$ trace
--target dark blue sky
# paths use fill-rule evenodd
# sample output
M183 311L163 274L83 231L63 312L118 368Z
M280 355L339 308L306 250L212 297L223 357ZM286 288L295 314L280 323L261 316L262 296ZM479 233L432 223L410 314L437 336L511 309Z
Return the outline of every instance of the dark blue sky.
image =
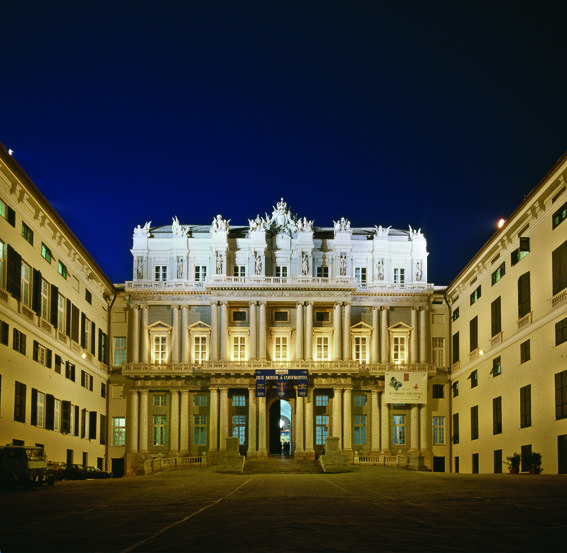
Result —
M131 279L132 228L151 220L153 226L169 224L175 214L182 224L206 224L218 213L237 225L266 212L283 196L293 213L315 220L316 226L329 226L340 217L349 217L353 226L384 226L421 228L429 242L429 282L448 284L494 231L497 218L508 216L567 149L567 1L521 1L272 1L55 1L0 0L0 138L114 283Z

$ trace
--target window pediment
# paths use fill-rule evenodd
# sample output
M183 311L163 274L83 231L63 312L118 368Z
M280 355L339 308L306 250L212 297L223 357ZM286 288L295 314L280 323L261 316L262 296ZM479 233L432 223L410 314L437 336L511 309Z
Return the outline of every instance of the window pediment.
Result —
M373 327L363 322L359 322L351 327L351 334L358 334L358 335L362 334L367 335L371 334L373 331Z

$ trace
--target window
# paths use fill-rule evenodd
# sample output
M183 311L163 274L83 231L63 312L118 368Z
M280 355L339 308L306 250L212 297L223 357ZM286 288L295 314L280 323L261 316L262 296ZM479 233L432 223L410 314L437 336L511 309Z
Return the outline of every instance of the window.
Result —
M207 361L208 355L207 351L208 349L208 336L194 336L194 345L195 363L200 364Z
M434 416L432 420L432 426L433 436L432 445L444 445L445 441L445 416Z
M67 266L60 261L58 263L58 272L65 280L67 277Z
M45 425L45 394L33 389L32 392L32 409L31 424L43 428Z
M52 368L52 351L34 340L33 343L33 350L32 357L33 355L33 360L48 368Z
M459 332L458 332L453 335L453 358L452 360L453 364L459 362L460 358L459 343L460 345L459 338Z
M405 364L407 361L406 336L393 336L393 360L394 364Z
M279 266L279 265L275 267L276 272L275 276L278 277L282 277L284 278L288 276L288 267L286 266Z
M25 222L22 222L22 235L26 241L33 245L33 232L28 226Z
M501 297L499 297L491 303L491 337L497 336L501 331Z
M61 428L61 401L57 399L54 399L53 418L53 430L57 432L60 432Z
M477 386L478 384L478 374L477 370L473 370L470 375L469 377L471 382L471 388L473 388Z
M232 317L232 321L235 322L246 322L248 313L246 310L239 310L235 309L231 311Z
M60 356L56 354L55 357L54 365L55 371L56 373L61 374L62 372L62 366L63 364L61 356Z
M42 257L51 264L52 255L51 250L43 243L42 242L41 253Z
M470 352L472 352L478 348L478 317L474 317L470 322L469 326L470 332L469 336L470 346Z
M2 321L0 321L0 327L1 325L0 334L0 341L3 345L8 346L9 340L9 326L6 322Z
M14 328L13 331L13 349L18 352L24 355L26 354L26 335Z
M167 420L166 415L153 415L153 446L166 446L166 426Z
M161 335L157 335L153 337L153 348L154 364L163 364L167 362L167 336Z
M499 356L493 359L493 361L492 368L490 372L491 373L493 377L495 377L501 374L501 357Z
M472 474L478 474L479 472L479 453L473 453L472 456Z
M287 336L274 336L274 361L287 361Z
M318 268L317 266L316 273L318 278L328 278L329 274L329 268L326 266L319 266Z
M245 407L246 403L246 396L242 395L236 395L232 397L232 402L233 406Z
M441 367L445 366L445 339L441 337L434 337L432 341L433 341L433 364L437 367Z
M559 373L555 374L555 395L556 415L556 419L562 419L567 418L567 370Z
M316 311L315 314L315 321L320 323L329 322L330 320L330 312L328 311Z
M524 257L530 252L530 237L520 237L520 245L518 249L514 250L511 254L511 265L514 266Z
M330 361L329 352L329 336L325 336L317 335L315 338L315 361Z
M453 398L458 397L459 393L459 381L455 381L452 385L452 392Z
M65 374L66 378L72 380L74 383L75 379L75 365L71 363L68 361L66 361L66 372Z
M14 420L18 422L25 422L26 408L26 385L16 381L15 384L14 416Z
M329 402L329 397L325 395L317 395L316 397L315 395L315 400L316 406L328 406Z
M433 384L432 389L432 398L436 399L440 399L444 398L444 385L442 384Z
M246 267L243 265L235 265L233 269L233 276L236 277L245 277L246 275Z
M455 321L459 318L460 314L460 311L458 306L453 312L452 316L452 320Z
M60 333L65 334L66 328L66 324L67 304L66 299L60 294L58 294L58 299L57 310L58 314L57 319L57 328Z
M355 270L355 276L357 283L359 287L365 287L367 282L367 271L366 267L356 267Z
M358 395L354 395L354 406L358 406L362 407L367 405L367 396L365 395L360 395L356 394Z
M552 283L553 295L555 295L566 288L567 288L567 240L564 243L552 252Z
M164 394L154 394L153 397L153 406L156 407L166 407L167 405L167 396Z
M328 434L328 419L329 419L328 415L316 415L316 432L315 441L316 445L325 445Z
M366 444L366 419L367 419L366 415L354 415L354 445L362 445Z
M493 398L493 434L502 434L502 399L500 395L499 397Z
M531 427L531 385L528 385L520 388L520 427L522 428Z
M205 266L197 266L196 264L194 272L195 276L195 281L198 282L204 282L206 278L207 274L207 267Z
M194 438L193 441L194 445L207 445L207 415L194 415L193 420L193 434Z
M246 419L245 415L232 415L232 437L239 437L239 445L245 445L246 423Z
M453 444L459 444L459 415L460 414L457 413L453 414L452 425L452 429L453 435L452 440Z
M473 305L481 296L481 286L479 285L476 289L470 296L470 305Z
M155 265L154 268L154 281L157 282L163 282L167 281L167 266L165 265Z
M405 281L405 269L403 268L394 268L394 282L395 284L404 285Z
M520 362L523 363L529 360L530 360L531 356L530 351L530 340L528 340L520 344Z
M101 396L102 398L106 398L106 384L105 382L101 382Z
M492 285L496 284L505 274L505 263L502 263L492 274Z
M398 415L392 415L392 422L393 426L392 433L392 443L396 445L401 445L405 444L405 415Z
M91 374L90 376L86 371L82 370L81 373L81 386L91 391L93 390L93 382L94 380Z
M518 318L520 319L526 315L531 312L530 284L530 273L528 272L519 277L518 282Z
M246 361L246 336L242 336L234 335L233 338L233 361Z
M4 242L0 240L0 288L4 289L6 285L5 273L6 265L6 246Z
M556 323L555 328L555 338L556 346L567 341L567 318L566 318Z
M474 406L472 407L471 408L471 440L478 439L479 435L478 418L478 406Z
M552 229L554 229L560 224L567 218L567 203L563 205L553 214L552 219Z
M48 282L41 278L40 291L40 317L49 322L50 318L50 286Z
M20 298L22 303L28 307L31 307L32 303L32 282L31 278L32 273L31 269L29 265L22 261L21 264L21 294Z
M92 304L92 293L87 289L85 289L85 300L88 302L86 303Z
M113 339L113 366L118 367L123 366L126 362L127 349L126 348L126 337L122 336L114 336Z
M360 363L367 363L367 338L364 336L354 336L354 361ZM401 338L394 338L394 340Z
M274 322L288 322L289 320L289 311L287 310L274 310L273 315Z
M207 405L207 397L208 396L199 394L194 396L194 405L198 407L206 407Z

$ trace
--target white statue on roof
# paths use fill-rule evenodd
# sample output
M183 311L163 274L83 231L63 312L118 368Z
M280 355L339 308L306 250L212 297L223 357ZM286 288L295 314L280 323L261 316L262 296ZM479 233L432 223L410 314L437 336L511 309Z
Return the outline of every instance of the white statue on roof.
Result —
M172 219L172 230L173 236L178 237L186 237L187 235L188 229L181 226L176 215Z
M379 227L375 227L376 231L376 237L379 238L387 238L391 226L384 228L380 225Z
M349 220L344 218L345 217L341 217L341 219L337 221L333 221L334 225L334 230L337 231L350 231L351 224Z
M212 221L211 229L210 229L212 233L221 232L228 232L229 228L229 224L230 220L224 220L219 213Z
M417 230L412 229L411 224L409 227L410 240L425 240L425 238L421 231L421 228L416 231Z
M149 237L150 233L150 229L151 221L145 223L144 228L139 225L134 229L134 237Z

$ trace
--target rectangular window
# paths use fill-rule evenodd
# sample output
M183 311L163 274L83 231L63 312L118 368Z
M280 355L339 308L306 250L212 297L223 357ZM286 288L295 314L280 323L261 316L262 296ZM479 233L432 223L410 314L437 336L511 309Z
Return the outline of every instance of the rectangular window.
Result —
M433 341L433 362L435 367L441 367L445 366L445 339L441 337L434 337L432 341Z
M453 358L452 360L453 364L459 362L460 358L460 351L459 344L460 346L459 336L459 332L458 332L453 335Z
M432 420L433 442L432 440L433 445L445 445L445 416L434 416Z
M200 364L207 361L208 340L208 336L195 336L194 341L195 363Z
M491 303L491 337L497 336L501 331L501 297L499 297Z
M529 360L530 360L531 356L530 349L530 340L526 340L526 341L520 344L520 362L523 363Z
M158 265L154 266L154 281L157 282L163 282L167 281L167 266L165 265Z
M13 331L13 349L21 354L26 355L26 335L14 328Z
M66 309L67 305L66 300L61 294L58 294L58 302L57 306L58 316L57 323L58 331L65 335L66 329L66 321L67 317L66 314L67 313Z
M470 305L473 305L481 296L481 287L480 284L470 296Z
M354 418L354 445L366 445L366 419L367 419L366 415L354 415L353 420Z
M274 361L287 361L288 357L287 356L287 336L274 336Z
M43 428L45 424L45 394L37 391L35 395L36 402L35 409L35 425L41 428ZM32 395L32 402L33 400L33 394ZM33 425L33 419L32 422Z
M453 398L458 397L459 395L459 381L455 381L452 385L452 394Z
M233 361L246 361L246 336L233 336Z
M392 443L396 445L401 445L405 444L405 415L392 415Z
M555 374L555 397L556 415L556 419L562 419L567 418L567 370L559 373Z
M367 405L367 396L365 395L360 395L356 394L358 395L354 395L354 406L359 407L363 407Z
M167 398L166 394L154 394L153 397L153 406L156 407L166 407L167 405Z
M567 288L567 240L552 252L552 285L553 295L555 295L566 288Z
M58 272L65 280L67 277L67 268L65 264L60 261L58 263Z
M232 397L232 402L233 406L245 407L246 403L246 396L242 395L236 395Z
M469 326L470 332L469 336L470 344L470 352L472 352L478 348L478 316L473 318L470 322Z
M325 395L316 395L315 400L316 406L328 406L329 402L329 397Z
M528 385L520 388L520 427L522 428L531 427L531 385Z
M355 336L354 341L354 361L360 363L367 363L367 338L364 336Z
M469 377L471 382L471 388L474 388L478 386L478 372L476 369L472 371Z
M167 418L166 415L153 415L153 446L166 446L166 440Z
M198 282L204 282L206 278L207 274L207 267L205 266L195 266L195 272L194 270L195 277L195 281Z
M496 284L504 275L505 273L505 263L503 262L492 274L492 285Z
M65 374L66 378L72 380L74 383L75 379L75 365L67 361L66 364L66 372Z
M0 240L0 288L3 289L6 287L6 248L6 244Z
M25 422L26 410L26 385L16 381L15 384L14 414L14 420L18 422Z
M440 399L444 398L444 385L442 384L433 384L432 389L432 398L435 399Z
M23 304L31 308L32 304L32 273L31 269L29 265L22 261L21 264L21 294L20 298L22 303Z
M246 425L246 419L245 415L232 415L232 437L239 437L239 445L245 445Z
M470 411L471 415L471 440L478 439L479 435L478 416L478 406L473 406Z
M316 415L316 445L325 445L328 434L328 419L329 419L328 415Z
M531 310L530 278L530 273L528 272L519 277L518 282L518 318L520 319L532 311Z
M208 396L199 394L194 396L194 405L198 407L206 407L207 405L207 397Z
M3 345L8 346L9 344L9 324L3 321L0 321L0 341Z
M490 371L493 377L495 377L501 374L501 357L499 356L495 358L494 357L491 371Z
M61 401L57 399L54 399L54 403L53 424L53 430L59 432L60 432L61 428Z
M459 415L460 414L457 413L453 414L452 425L452 430L453 434L452 439L453 444L459 444Z
M274 322L289 322L289 311L287 310L274 310L273 312L273 316Z
M555 324L555 340L556 346L567 341L567 318L565 318Z
M25 222L22 222L22 235L26 241L28 241L32 246L33 244L33 232L28 226Z
M248 312L247 310L237 309L233 309L231 312L233 322L246 322L248 318Z
M51 264L52 255L51 250L43 243L42 242L41 253L42 257Z
M246 267L243 265L235 265L233 269L233 276L236 277L245 277L246 275Z
M502 434L502 399L500 395L499 397L493 398L493 434Z
M50 286L48 282L42 279L41 278L40 289L40 315L44 320L49 321L50 319Z
M330 320L330 312L328 311L316 311L315 314L315 321L319 323L329 322Z
M406 336L393 336L393 360L394 364L405 364L407 361L407 357Z
M315 349L315 361L330 361L329 348L329 336L316 336L315 343L316 348Z
M329 268L326 266L319 266L318 268L317 266L316 273L318 278L328 278L329 274Z
M207 445L207 415L194 415L193 420L193 434L194 438L193 441L194 445Z
M288 267L286 266L279 266L279 265L275 267L276 272L275 276L284 278L288 276Z
M394 283L396 284L403 285L405 282L405 269L403 268L394 268Z
M122 336L114 336L113 339L113 366L120 367L126 363L126 355L127 351L126 342L126 337Z
M356 267L355 270L355 276L357 283L359 287L365 287L367 282L367 271L366 267Z
M453 312L452 316L452 320L455 321L459 318L460 314L460 311L458 306Z
M552 219L552 229L554 229L560 224L567 218L567 203L563 205L553 214Z
M153 342L154 364L163 364L167 362L167 336L153 336Z

